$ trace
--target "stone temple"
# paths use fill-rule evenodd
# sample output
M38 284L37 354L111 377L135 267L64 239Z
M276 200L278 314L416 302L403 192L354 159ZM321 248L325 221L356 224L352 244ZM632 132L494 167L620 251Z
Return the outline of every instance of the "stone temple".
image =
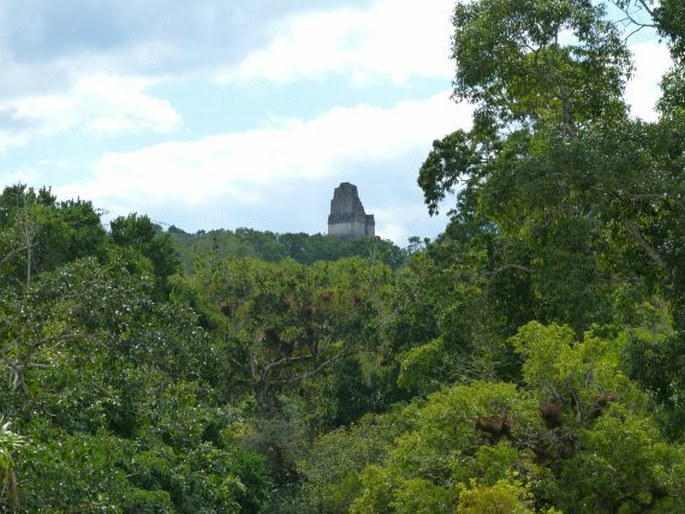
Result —
M365 213L364 208L359 198L356 186L347 182L343 182L335 189L328 220L328 234L340 237L344 239L348 239L360 237L375 237L375 220L373 215Z

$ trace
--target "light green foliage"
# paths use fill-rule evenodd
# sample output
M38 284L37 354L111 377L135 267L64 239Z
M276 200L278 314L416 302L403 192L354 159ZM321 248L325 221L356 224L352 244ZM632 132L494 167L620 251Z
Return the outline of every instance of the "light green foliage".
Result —
M677 471L682 467L682 450L665 442L649 415L651 403L621 371L622 340L601 338L588 332L581 342L568 327L531 323L523 327L511 342L524 360L522 371L530 393L509 384L484 382L447 388L429 396L425 404L416 404L394 415L396 420L411 420L410 424L396 425L402 431L373 454L361 453L353 465L339 467L328 459L328 469L343 469L328 497L342 494L345 502L330 510L339 513L347 503L354 512L407 512L411 510L430 512L451 512L459 503L458 512L514 512L553 511L552 505L571 511L588 512L623 509L628 512L647 507L662 509L679 504ZM362 432L348 431L335 447L357 445L363 441Z
M647 398L623 373L620 359L626 339L603 339L590 333L586 334L583 341L578 341L567 327L530 323L522 328L512 342L517 352L525 358L522 370L524 379L537 393L542 403L540 410L550 431L538 443L537 453L570 457L562 461L557 493L552 493L554 503L566 510L585 512L607 511L636 512L659 504L676 505L680 496L672 487L675 474L682 461L682 449L668 445L647 413L651 411Z
M380 456L368 458L367 465L357 476L355 488L358 492L350 510L356 512L409 512L413 510L424 512L452 512L458 501L458 484L467 484L475 476L482 484L494 484L519 472L532 473L536 468L528 450L534 443L542 428L533 400L510 384L482 383L457 386L430 395L425 405L412 405L394 415L396 420L411 420L410 424L403 427L403 431Z
M551 396L558 394L553 388L558 385L568 388L562 394L581 385L580 383L569 383L569 378L573 378L577 382L582 381L582 369L579 374L562 368L566 365L577 365L575 361L569 359L569 354L574 351L572 347L575 337L574 332L567 327L555 325L545 327L536 322L532 322L520 329L518 335L512 338L512 343L515 349L525 360L522 371L524 378L529 385L537 389L543 389L550 382L555 381L549 387ZM558 375L551 380L549 375Z
M350 507L349 512L353 514L400 513L405 514L416 513L429 514L452 511L452 500L450 492L425 479L406 479L392 474L387 470L373 465L366 467L360 477L362 489L361 495L357 497Z
M457 509L458 513L471 514L528 514L534 512L527 505L530 501L530 495L521 485L504 480L500 480L493 485L485 486L478 485L475 481L471 482L470 487L463 489L459 496L459 503Z
M441 512L449 512L453 503L452 493L444 489L425 479L403 479L398 485L394 493L394 499L390 505L398 514L429 514Z
M535 438L541 427L534 403L525 392L517 391L515 385L499 383L476 383L466 386L457 386L432 394L426 406L417 412L414 427L397 439L396 446L389 456L389 466L412 476L430 479L441 485L464 481L475 475L504 477L510 472L511 454L505 449L497 454L503 459L494 459L490 453L478 453L478 448L484 444L512 444L520 449L528 446Z
M395 486L393 482L393 477L389 471L377 466L371 465L366 467L361 476L362 491L360 496L354 501L350 508L351 514L367 514L376 513L387 514L395 512L391 505L393 501L393 490Z
M580 440L583 450L564 464L561 475L562 485L559 505L565 509L576 509L580 512L612 511L617 512L641 512L649 508L679 511L684 505L681 492L681 480L678 474L684 463L682 449L664 443L652 420L631 413L619 407L614 407L593 426L581 431Z
M543 401L566 399L572 396L580 402L580 395L620 391L624 394L630 394L628 381L621 371L619 357L623 341L602 339L590 333L586 334L583 341L578 341L573 331L566 327L555 324L544 326L537 322L531 322L520 329L516 336L511 339L516 352L524 358L522 370L523 377L528 386L539 392Z
M444 349L444 344L441 339L437 339L425 345L415 347L399 356L400 364L400 371L397 382L399 386L405 389L421 392L432 392L440 388L441 380L445 378L447 374L444 368L448 356Z

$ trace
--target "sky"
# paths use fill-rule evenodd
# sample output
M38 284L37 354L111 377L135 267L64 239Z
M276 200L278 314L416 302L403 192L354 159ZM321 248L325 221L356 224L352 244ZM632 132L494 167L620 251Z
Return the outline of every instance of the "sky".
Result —
M429 217L415 178L435 139L470 125L471 107L450 100L454 63L449 59L452 0L62 0L0 0L0 187L18 183L50 187L60 200L79 198L92 201L107 220L134 212L145 214L163 226L174 225L188 232L245 227L276 232L325 233L333 190L342 182L356 183L366 212L376 216L376 234L405 247L408 236L433 237L445 229L446 217ZM647 33L630 38L637 71L626 92L635 116L652 121L660 76L669 67L668 51Z

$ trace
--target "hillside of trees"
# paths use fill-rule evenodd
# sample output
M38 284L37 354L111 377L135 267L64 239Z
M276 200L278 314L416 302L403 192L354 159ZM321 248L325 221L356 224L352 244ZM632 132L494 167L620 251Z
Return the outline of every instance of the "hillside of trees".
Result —
M476 105L472 128L437 139L417 175L430 213L451 204L451 221L437 240L402 250L377 238L345 242L326 237L239 230L189 234L175 228L163 232L145 215L132 213L103 226L100 211L87 200L57 201L48 188L6 187L0 197L0 511L94 513L506 513L685 512L685 5L679 0L616 0L605 4L583 0L474 0L456 4L453 21L454 96ZM633 68L626 35L639 28L637 19L655 28L672 55L674 66L663 79L658 121L632 119L623 92ZM609 5L631 14L625 23L605 12Z
M406 263L407 253L421 243L418 238L412 238L413 244L406 250L401 249L390 241L370 237L347 239L320 234L311 235L304 233L289 233L281 234L259 231L247 228L239 228L234 231L226 230L199 231L195 234L189 234L172 225L168 230L172 243L178 254L185 270L192 272L195 261L200 254L212 252L219 257L250 257L270 262L276 262L289 258L303 264L311 265L318 261L333 261L348 257L361 257L381 261L395 269Z

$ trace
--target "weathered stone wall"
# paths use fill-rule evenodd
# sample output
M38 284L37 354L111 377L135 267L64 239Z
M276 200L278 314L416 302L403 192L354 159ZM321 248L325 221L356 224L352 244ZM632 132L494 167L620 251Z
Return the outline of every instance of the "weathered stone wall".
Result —
M347 182L343 182L335 189L333 198L331 201L331 208L328 220L328 234L337 236L343 238L349 238L369 236L371 237L375 236L375 220L373 215L367 215L359 198L356 186Z
M329 224L328 234L344 238L359 237L368 236L366 224L356 221L352 221L350 222L341 222Z

